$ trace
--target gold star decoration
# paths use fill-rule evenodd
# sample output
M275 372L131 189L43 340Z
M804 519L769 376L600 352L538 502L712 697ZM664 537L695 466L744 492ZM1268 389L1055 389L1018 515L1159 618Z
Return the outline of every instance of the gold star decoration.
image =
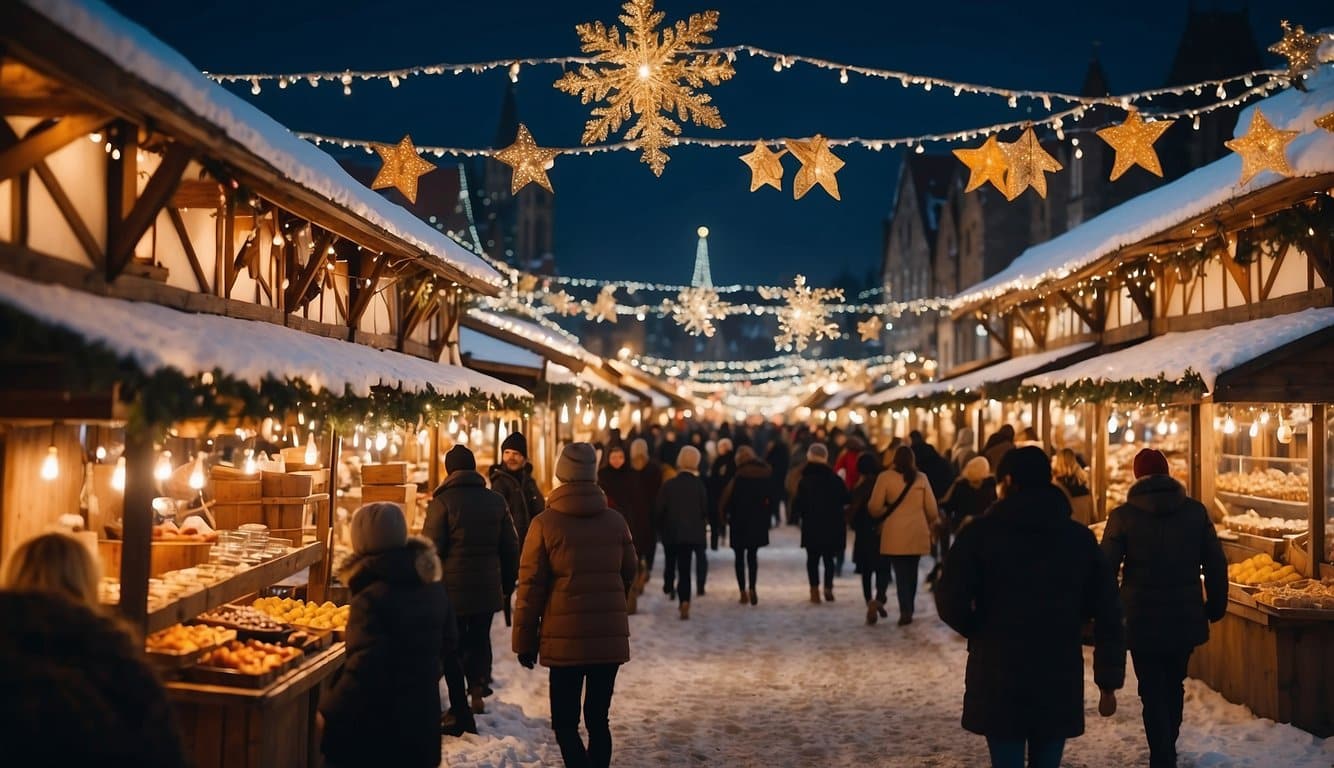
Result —
M529 183L536 183L550 192L555 193L546 172L551 166L555 158L560 154L559 150L541 148L535 142L526 126L520 122L514 143L496 152L495 158L512 168L511 193L515 194Z
M617 307L614 295L616 288L612 286L606 286L601 289L596 300L591 303L586 303L585 312L588 320L594 320L599 323L604 322L617 323Z
M1322 36L1307 34L1302 25L1292 26L1288 20L1282 20L1281 25L1284 33L1280 41L1270 46L1267 50L1282 56L1288 60L1289 75L1295 78L1303 72L1313 67L1316 63L1316 53L1322 42Z
M1334 132L1334 111L1333 111L1315 120L1315 124L1319 127L1330 132Z
M801 163L801 168L797 171L794 181L794 199L801 199L811 188L817 184L825 189L828 194L836 200L841 200L835 174L846 164L831 152L826 138L818 134L808 141L788 140L785 145Z
M420 157L409 136L405 135L397 145L377 144L372 145L383 161L383 165L370 186L375 190L392 187L398 189L411 203L415 203L419 177L435 169L435 166Z
M768 185L781 191L781 183L784 171L780 158L787 153L786 149L775 152L771 151L763 141L758 141L752 151L740 157L741 161L751 168L752 174L750 192L757 191L761 186Z
M628 0L619 19L626 27L624 42L617 26L606 28L601 21L576 26L583 52L592 55L596 67L585 64L555 82L556 89L580 97L583 104L606 100L608 105L595 107L582 135L584 145L604 141L625 123L637 118L623 136L642 150L641 160L660 176L669 158L664 150L682 130L673 117L718 130L724 126L717 107L711 105L711 95L695 90L730 79L734 73L731 62L721 53L697 53L696 46L713 42L709 33L717 29L718 11L694 14L659 33L657 29L666 15L653 9L653 0Z
M578 306L574 301L574 297L567 292L563 290L557 293L549 295L545 297L546 303L558 314L566 316L570 316L578 312Z
M857 323L857 330L863 342L874 342L879 340L883 327L883 322L878 316L873 316L865 320Z
M525 273L520 275L517 281L517 288L522 293L533 293L538 285L538 278L534 275Z
M1007 172L1005 194L1008 200L1014 200L1030 186L1045 200L1047 190L1045 172L1060 171L1064 167L1042 147L1030 125L1018 140L1012 143L1000 144L1009 165Z
M1131 110L1121 125L1096 130L1097 135L1115 150L1115 161L1109 180L1114 181L1136 164L1160 178L1163 174L1159 160L1153 145L1175 121L1167 120L1144 122L1137 111Z
M969 179L964 191L969 192L989 182L999 191L1005 192L1005 174L1009 167L1005 154L998 142L996 136L992 135L978 148L953 150L953 154L970 169Z
M1261 110L1257 107L1254 112L1246 135L1225 142L1225 146L1240 155L1242 160L1242 175L1239 183L1244 185L1262 171L1269 170L1284 176L1291 176L1293 172L1287 161L1285 154L1287 144L1299 135L1300 131L1284 131L1275 129L1264 116Z

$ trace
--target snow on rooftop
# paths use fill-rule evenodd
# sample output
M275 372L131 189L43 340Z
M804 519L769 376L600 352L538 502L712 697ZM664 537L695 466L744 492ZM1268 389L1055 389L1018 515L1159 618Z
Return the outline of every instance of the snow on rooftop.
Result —
M460 352L465 355L470 355L473 359L521 367L541 369L543 362L542 356L528 350L466 327L460 327Z
M632 405L639 402L640 398L620 388L599 374L592 368L586 368L576 374L566 367L557 363L549 362L546 374L547 381L554 384L574 384L578 386L595 389L610 393L621 399L625 404Z
M428 386L443 395L465 395L474 390L493 396L532 397L526 390L471 370L304 332L266 322L184 312L161 305L92 295L60 286L36 283L0 272L0 301L46 324L73 332L131 360L146 374L173 368L190 377L217 369L255 386L265 379L302 379L313 388L341 395L346 390L364 398L376 386L399 387L408 392L424 392Z
M968 393L994 383L1004 382L1085 350L1093 345L1090 341L1036 353L1013 357L954 378L938 381L920 383L888 389L864 399L864 404L870 406L921 398L944 393Z
M23 0L28 6L100 52L143 81L173 97L202 120L225 133L289 179L479 281L495 285L502 285L505 279L478 256L348 175L330 155L297 136L264 112L209 79L179 53L144 29L97 0Z
M1028 248L1004 270L957 295L953 301L960 306L1063 277L1118 250L1162 232L1229 201L1278 183L1285 177L1266 170L1244 185L1237 183L1241 176L1241 157L1232 153L1176 180L1127 201L1050 240ZM1327 66L1309 78L1306 93L1291 87L1246 108L1239 115L1234 135L1247 133L1253 112L1258 108L1277 129L1302 131L1288 146L1286 156L1296 176L1311 176L1334 171L1334 134L1315 126L1315 119L1334 110L1334 68ZM1183 120L1172 130L1189 130L1188 121Z
M530 321L477 308L468 309L468 316L479 320L495 328L515 334L568 357L575 358L591 365L600 365L602 360L579 345L577 339L559 333Z
M1161 376L1175 381L1192 369L1203 378L1207 391L1212 391L1218 376L1268 352L1328 327L1334 326L1334 308L1316 308L1274 317L1193 331L1168 333L1124 349L1085 360L1068 367L1024 379L1023 385L1051 388L1086 380L1102 383L1153 379Z

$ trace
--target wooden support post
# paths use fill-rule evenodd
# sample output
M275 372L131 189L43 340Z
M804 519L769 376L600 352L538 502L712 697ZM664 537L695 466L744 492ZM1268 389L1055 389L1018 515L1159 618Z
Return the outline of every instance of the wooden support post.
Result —
M1036 399L1034 418L1034 422L1036 426L1045 451L1050 455L1052 448L1052 442L1051 437L1052 431L1050 404L1050 396L1046 394L1040 394Z
M132 625L143 631L147 626L147 594L150 571L152 532L154 517L152 502L158 493L153 473L156 458L152 436L148 428L131 422L126 431L126 482L124 498L123 537L119 577L121 586L120 612Z
M333 555L333 518L336 513L338 480L338 468L340 464L341 437L336 429L331 429L329 443L326 453L328 458L326 464L329 475L327 485L328 501L320 503L317 508L315 524L316 530L316 540L323 542L325 547L324 558L310 568L307 592L307 600L322 602L326 600L327 588L331 578Z
M1308 551L1310 564L1309 577L1318 578L1321 570L1320 564L1328 561L1330 554L1325 551L1328 488L1327 481L1327 449L1329 436L1328 423L1328 404L1317 403L1312 406L1312 415L1309 427L1310 449L1310 495L1311 503L1309 527L1310 545Z
M437 489L441 481L440 472L440 462L439 458L441 451L440 424L436 422L430 428L428 467L428 483L431 490Z
M1085 432L1090 436L1092 444L1092 454L1090 458L1090 477L1094 506L1094 515L1096 520L1105 520L1108 512L1106 495L1108 486L1107 453L1107 410L1105 404L1101 401L1087 405L1091 413Z
M1215 408L1212 402L1201 402L1196 409L1192 409L1192 449L1199 455L1199 487L1190 489L1196 498L1206 506L1211 517L1221 522L1221 517L1214 501L1215 478L1218 460L1216 446L1216 437L1213 427L1213 419Z

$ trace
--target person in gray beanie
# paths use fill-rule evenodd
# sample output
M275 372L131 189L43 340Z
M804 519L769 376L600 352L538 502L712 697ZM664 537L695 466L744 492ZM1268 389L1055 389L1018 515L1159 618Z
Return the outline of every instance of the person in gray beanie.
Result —
M708 492L698 474L700 452L693 446L687 445L678 452L677 461L678 474L663 484L656 500L655 513L667 561L665 589L668 595L679 595L679 613L682 620L688 619L691 599L691 563L696 550L702 555L707 538L708 506Z
M437 766L441 759L439 685L442 649L452 647L454 620L448 596L441 581L441 563L430 540L410 535L402 509L394 503L373 503L356 510L351 523L352 554L338 574L352 594L346 637L346 663L318 706L325 725L320 745L327 762L336 765L368 765Z
M485 479L477 472L474 455L466 446L456 445L446 454L445 465L449 474L436 491L427 508L423 534L434 542L443 564L443 581L458 618L461 658L474 714L484 713L484 697L490 694L492 660L491 629L495 614L507 604L517 577L519 549L515 530L501 495L487 488Z
M524 433L515 431L509 434L501 444L501 461L490 468L489 479L492 489L504 498L518 536L518 543L521 550L532 518L538 515L545 509L546 501L533 475L533 467L529 460L528 444Z
M539 662L550 669L550 702L553 729L566 766L609 766L612 750L609 713L618 667L629 660L627 597L639 566L631 534L623 516L610 508L597 482L597 454L589 443L571 443L563 449L554 469L562 484L552 492L546 512L533 519L523 549L514 611L513 648L522 666L530 669ZM581 705L589 740L586 747L579 733Z

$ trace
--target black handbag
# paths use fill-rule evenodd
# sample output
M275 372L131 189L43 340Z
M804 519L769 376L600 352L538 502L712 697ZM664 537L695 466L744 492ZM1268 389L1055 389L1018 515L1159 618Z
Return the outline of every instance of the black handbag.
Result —
M906 484L904 489L894 501L889 506L883 516L875 518L873 530L877 535L881 533L884 524L894 512L904 499L913 486L913 484Z

